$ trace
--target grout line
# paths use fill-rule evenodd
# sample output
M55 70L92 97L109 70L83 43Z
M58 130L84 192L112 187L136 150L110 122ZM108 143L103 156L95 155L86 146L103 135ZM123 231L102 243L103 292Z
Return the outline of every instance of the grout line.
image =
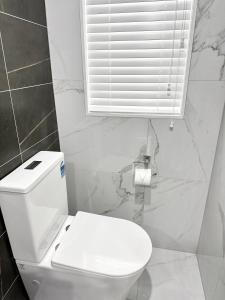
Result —
M4 93L9 92L8 88L7 90L0 91L0 94Z
M47 85L51 85L52 83L53 82L49 82L40 84L36 85L26 86L23 87L10 89L9 91L15 91L25 89L29 89L30 88L42 86Z
M43 62L50 61L50 58L45 58L47 59L44 59L35 63L22 67L15 69L14 69L10 71L8 71L8 75L9 74L22 70L32 67L38 65L42 64Z
M30 137L37 128L47 119L48 119L48 118L55 110L55 108L53 109L43 118L42 119L27 135L20 143L20 145L21 145L26 141L28 137Z
M13 286L16 281L19 277L19 276L18 274L11 284L9 288L6 292L2 298L2 300L4 300L7 295Z
M23 151L22 153L24 153L30 149L44 140L57 132L59 131L57 130L55 130L55 131L51 133L45 137L34 144L28 148Z
M0 164L0 168L4 167L4 166L21 155L36 145L44 140L58 131L59 130L55 130L55 131L51 133L45 137L29 147L30 148L27 148L21 152L22 153L15 156L6 162L1 165Z
M55 144L55 143L58 139L58 136L48 147L46 150L47 152L49 150L51 146Z
M11 162L13 160L20 156L22 154L19 154L15 156L10 159L1 165L0 164L0 168Z
M1 14L11 17L18 19L22 21L24 21L32 24L35 25L39 26L43 28L47 29L47 26L45 25L40 24L33 21L28 20L14 15L1 11L0 10L0 14Z
M3 90L5 91L0 91L0 94L3 93L7 92L20 90L24 89L28 89L30 88L42 86L46 85L50 85L54 83L52 82L49 82L45 83L35 85L27 86L26 86L18 88Z
M5 235L6 231L6 230L0 235L0 239L1 238Z
M0 30L0 38L2 50L4 63L5 68L6 72L7 79L9 90L10 99L11 103L12 109L16 130L18 145L20 153L22 164L23 162L21 151L21 148L19 142L19 137L17 125L15 114L13 103L12 96L10 89L10 85L9 78L7 71L7 66L6 61L4 48L3 43L2 34Z

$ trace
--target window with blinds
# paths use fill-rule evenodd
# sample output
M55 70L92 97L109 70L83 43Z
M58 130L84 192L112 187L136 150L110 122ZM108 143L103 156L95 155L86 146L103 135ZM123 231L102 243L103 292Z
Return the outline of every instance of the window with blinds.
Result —
M86 101L88 113L98 115L142 116L151 117L182 117L184 112L192 43L196 0L82 0L83 45L86 89Z

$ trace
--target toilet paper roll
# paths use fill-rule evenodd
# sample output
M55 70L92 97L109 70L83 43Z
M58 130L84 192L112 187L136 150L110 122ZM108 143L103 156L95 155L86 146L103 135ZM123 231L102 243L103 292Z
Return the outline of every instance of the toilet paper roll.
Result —
M151 178L152 174L151 169L146 169L136 168L134 172L134 185L139 186L150 186L151 182Z

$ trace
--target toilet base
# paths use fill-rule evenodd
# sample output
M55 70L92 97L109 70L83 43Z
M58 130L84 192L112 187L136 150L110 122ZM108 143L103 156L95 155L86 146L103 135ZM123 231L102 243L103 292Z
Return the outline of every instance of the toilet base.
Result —
M18 264L19 270L30 300L60 300L64 299L69 300L126 300L130 289L140 276L142 274L143 270L131 277L123 277L119 278L105 277L97 275L84 273L80 272L60 271L50 268L51 269L39 268L35 266Z

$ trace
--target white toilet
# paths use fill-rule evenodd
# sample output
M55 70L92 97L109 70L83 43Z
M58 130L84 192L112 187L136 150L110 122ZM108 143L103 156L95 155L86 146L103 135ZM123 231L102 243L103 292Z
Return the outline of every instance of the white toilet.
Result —
M131 287L143 272L151 256L152 250L151 240L147 234L141 227L130 221L81 212L73 216L68 216L66 182L64 174L64 153L41 151L6 177L0 181L0 203L11 245L15 259L30 299L41 300L125 300Z

